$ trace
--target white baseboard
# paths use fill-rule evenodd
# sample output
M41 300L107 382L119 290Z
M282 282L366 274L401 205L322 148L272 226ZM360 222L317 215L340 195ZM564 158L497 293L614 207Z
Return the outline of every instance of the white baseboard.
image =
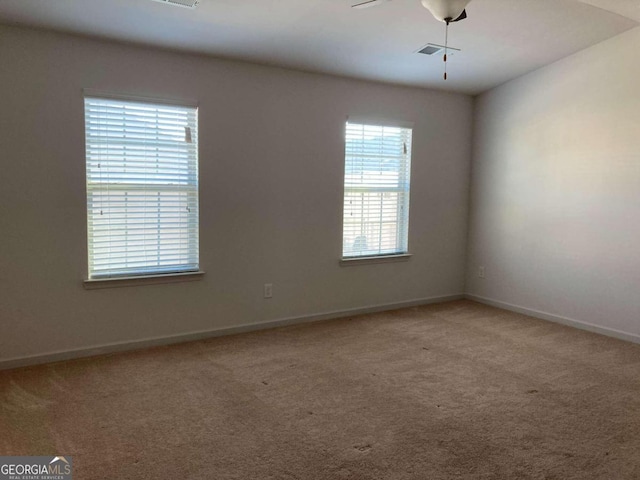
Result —
M465 293L464 298L484 304L526 315L560 324L577 328L631 342L640 344L640 335L625 332L561 316L500 301L480 296Z
M216 337L310 322L314 322L344 317L437 303L463 299L463 293L443 296L426 298L387 304L373 305L369 306L280 319L257 323L253 323L230 327L138 340L113 343L84 348L53 352L44 354L0 360L0 370L10 369L100 355L193 341Z

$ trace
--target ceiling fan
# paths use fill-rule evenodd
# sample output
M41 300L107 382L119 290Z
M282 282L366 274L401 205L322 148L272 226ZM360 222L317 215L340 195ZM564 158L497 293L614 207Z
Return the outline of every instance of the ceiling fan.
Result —
M447 23L456 22L467 18L465 7L472 0L421 0L422 5L430 11L437 20ZM392 0L365 0L352 5L351 6L352 8L361 9L380 5L388 2Z
M421 4L430 11L434 18L446 24L445 37L445 50L444 59L445 65L444 80L447 80L446 64L447 60L448 32L449 23L461 21L467 18L466 7L472 0L421 0ZM392 0L366 0L355 4L351 7L358 9L376 6Z

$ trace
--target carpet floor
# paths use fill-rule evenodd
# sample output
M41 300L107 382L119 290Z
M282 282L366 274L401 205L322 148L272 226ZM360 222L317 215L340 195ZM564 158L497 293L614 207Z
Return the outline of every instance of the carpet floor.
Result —
M429 479L478 479L615 480L640 478L640 346L463 300L125 353L0 372L0 455L72 455L75 479L288 479Z

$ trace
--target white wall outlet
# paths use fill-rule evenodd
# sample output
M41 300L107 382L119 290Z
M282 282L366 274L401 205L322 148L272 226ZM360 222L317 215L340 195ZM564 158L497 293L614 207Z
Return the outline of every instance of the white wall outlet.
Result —
M485 266L479 266L478 273L478 277L481 278L485 278Z
M273 285L269 283L268 284L264 284L264 297L265 299L269 299L273 297Z

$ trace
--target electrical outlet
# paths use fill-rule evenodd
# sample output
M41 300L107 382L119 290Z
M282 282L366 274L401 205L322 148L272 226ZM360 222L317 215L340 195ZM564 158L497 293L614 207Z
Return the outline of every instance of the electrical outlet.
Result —
M485 266L479 266L478 273L478 277L481 278L485 278Z
M269 283L268 284L264 284L264 297L265 299L269 299L273 297L273 285Z

